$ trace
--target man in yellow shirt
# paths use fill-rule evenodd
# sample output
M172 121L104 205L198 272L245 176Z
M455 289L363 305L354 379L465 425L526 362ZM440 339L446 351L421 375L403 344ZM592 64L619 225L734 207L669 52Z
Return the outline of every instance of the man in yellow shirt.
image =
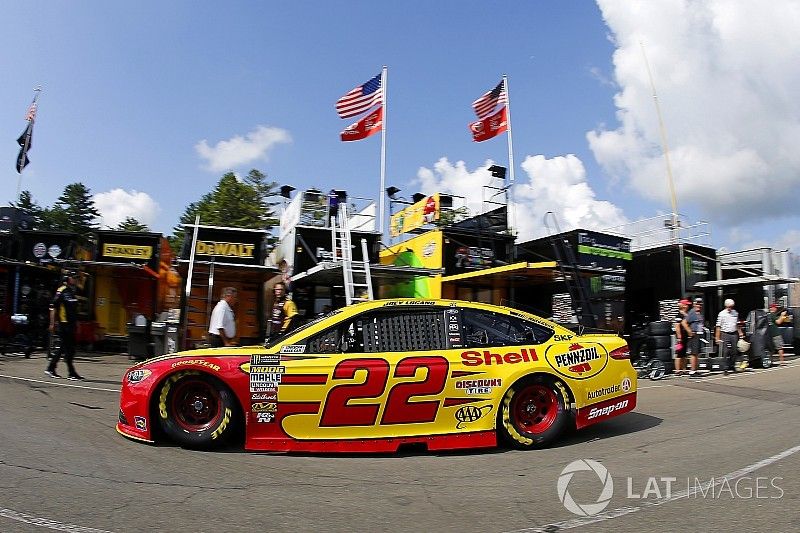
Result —
M289 331L295 326L296 317L298 316L298 312L296 304L287 298L286 290L286 286L284 282L277 282L274 287L274 301L269 322L270 326L269 337L273 338Z

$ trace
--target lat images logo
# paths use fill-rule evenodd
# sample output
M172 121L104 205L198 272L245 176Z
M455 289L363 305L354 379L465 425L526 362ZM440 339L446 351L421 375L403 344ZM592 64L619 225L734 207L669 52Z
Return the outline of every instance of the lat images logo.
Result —
M603 511L608 505L613 494L613 480L607 469L599 462L589 459L578 459L567 465L562 471L557 482L557 490L560 501L568 511L579 516L593 516ZM603 484L602 490L595 503L578 504L568 491L568 487L575 473L582 471L593 471Z

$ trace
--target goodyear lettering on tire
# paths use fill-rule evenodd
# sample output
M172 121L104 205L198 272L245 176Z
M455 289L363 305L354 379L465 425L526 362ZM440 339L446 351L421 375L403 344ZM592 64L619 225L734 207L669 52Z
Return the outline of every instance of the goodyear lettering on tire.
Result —
M230 408L226 408L224 416L218 428L214 430L211 435L211 439L216 439L222 435L228 425L231 418L232 412Z
M189 375L195 375L200 373L196 371L185 371L183 372L179 372L169 376L162 386L159 397L159 416L165 420L168 418L167 407L166 401L172 384L176 382L183 377Z

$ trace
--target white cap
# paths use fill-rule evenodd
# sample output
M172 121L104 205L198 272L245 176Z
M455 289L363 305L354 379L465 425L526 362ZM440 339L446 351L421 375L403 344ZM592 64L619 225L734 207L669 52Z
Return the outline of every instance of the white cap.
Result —
M730 299L726 299L724 303L725 307L733 307L735 303L734 304L734 300L729 298Z

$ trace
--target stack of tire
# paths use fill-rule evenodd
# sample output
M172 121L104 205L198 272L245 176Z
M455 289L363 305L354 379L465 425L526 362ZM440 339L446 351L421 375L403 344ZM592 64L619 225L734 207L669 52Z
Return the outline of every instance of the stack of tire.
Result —
M669 321L663 320L650 322L648 325L649 344L652 358L661 361L665 367L665 373L670 373L674 371L673 350L672 341L673 323Z

